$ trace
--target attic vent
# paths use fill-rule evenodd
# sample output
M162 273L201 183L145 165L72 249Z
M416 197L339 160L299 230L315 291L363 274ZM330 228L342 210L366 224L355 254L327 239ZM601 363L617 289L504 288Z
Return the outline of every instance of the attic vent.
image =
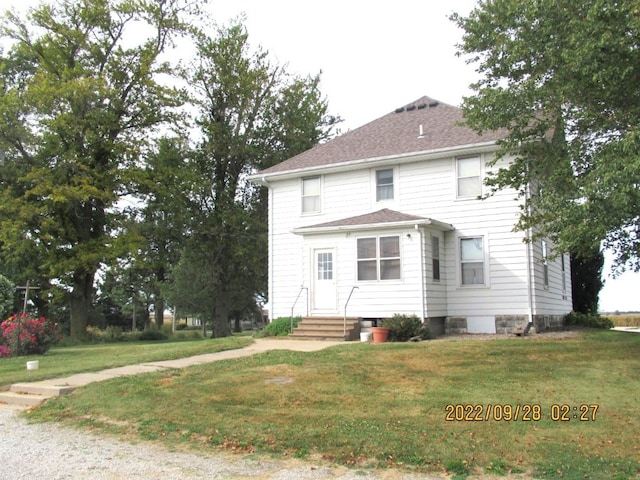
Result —
M418 105L417 108L419 109L423 109L427 107L427 104L426 103L422 103Z
M439 102L437 101L432 101L429 103L429 107L435 107L439 105Z
M404 107L398 107L400 108L396 108L395 113L402 113L404 111Z
M416 106L414 105L410 105L406 107L407 112L408 111L412 111L416 109Z

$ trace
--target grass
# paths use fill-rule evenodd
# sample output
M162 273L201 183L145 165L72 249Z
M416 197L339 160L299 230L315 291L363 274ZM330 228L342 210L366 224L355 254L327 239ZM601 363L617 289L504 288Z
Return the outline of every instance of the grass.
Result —
M277 351L180 370L112 380L90 385L28 413L33 420L54 420L78 423L131 439L159 441L197 451L220 448L241 453L255 452L317 459L364 468L404 467L427 471L447 471L452 478L463 479L472 474L499 475L522 472L539 479L631 479L640 476L640 421L637 401L640 396L640 335L619 332L587 330L569 339L545 339L544 335L528 338L493 340L430 341L414 344L346 344L312 353ZM534 405L540 407L540 420L523 422L521 409L517 421L445 421L447 405ZM578 422L572 407L598 404L594 418ZM552 413L561 411L551 405L570 405L569 421L552 420Z
M241 348L253 342L251 337L234 336L220 339L194 339L175 341L113 343L107 344L60 347L53 347L44 355L35 355L5 358L0 359L0 387L20 382L28 382L60 377L78 373L90 372L127 365L155 361L167 360L231 349ZM39 360L39 370L26 371L25 362L31 360Z

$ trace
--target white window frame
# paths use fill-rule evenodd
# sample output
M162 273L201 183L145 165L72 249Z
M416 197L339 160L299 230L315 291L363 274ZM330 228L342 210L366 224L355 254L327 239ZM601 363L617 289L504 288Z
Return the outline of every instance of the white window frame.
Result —
M312 215L321 213L322 207L322 192L323 184L321 176L311 176L302 178L300 182L300 191L301 205L300 210L302 215ZM311 195L305 195L305 181L316 180L318 181L318 193ZM305 198L310 198L313 197L318 197L318 206L317 210L313 210L305 211Z
M435 235L431 235L431 247L432 269L432 280L435 282L439 282L441 279L441 272L440 237Z
M481 154L475 156L455 157L455 191L457 199L477 199L482 196L483 190L483 163ZM466 176L461 176L460 161L476 160L478 165L478 175ZM466 195L462 195L460 192L460 181L472 179L477 177L477 193Z
M488 234L478 234L476 235L466 235L457 237L456 244L456 265L458 280L458 286L465 289L482 288L486 288L490 287L489 249ZM482 261L482 267L483 283L468 284L464 283L462 268L463 263L478 263L478 261L466 261L462 259L462 244L464 240L469 240L471 239L481 239L483 252Z
M372 179L375 203L394 202L396 198L397 194L397 180L396 169L393 167L386 167L372 170ZM383 171L391 171L392 175L392 183L388 184L378 185L378 173ZM389 186L390 185L392 190L392 194L391 198L385 198L381 199L379 198L378 189L381 186Z
M358 282L387 282L402 281L402 250L401 235L397 234L390 234L388 235L366 236L360 237L356 239L356 268L355 277ZM385 238L396 238L398 242L398 256L388 257L381 257L381 239ZM358 255L358 243L362 240L374 240L375 238L375 257L360 258ZM382 262L387 261L393 261L397 260L399 264L399 270L397 278L382 279ZM373 262L374 260L376 264L376 279L360 279L359 274L359 265L363 262Z
M549 275L548 254L548 250L547 243L544 239L541 242L542 265L543 285L544 289L549 289Z

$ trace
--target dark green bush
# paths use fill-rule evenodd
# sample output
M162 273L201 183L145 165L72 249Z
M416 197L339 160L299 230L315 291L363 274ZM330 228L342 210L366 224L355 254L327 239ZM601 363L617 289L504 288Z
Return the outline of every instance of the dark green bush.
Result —
M424 339L428 339L428 329L416 315L411 315L395 314L392 318L386 319L383 321L381 326L389 328L389 332L388 341L405 342L412 338L417 337Z
M609 329L614 327L613 323L609 318L601 316L596 313L585 313L571 312L565 316L565 326L579 326L602 329Z
M158 330L153 329L149 329L137 334L137 340L142 341L158 341L167 340L168 336L162 332Z
M257 336L285 336L291 333L291 317L279 317L270 322L262 331L258 332ZM295 328L302 319L301 317L293 317L293 328Z

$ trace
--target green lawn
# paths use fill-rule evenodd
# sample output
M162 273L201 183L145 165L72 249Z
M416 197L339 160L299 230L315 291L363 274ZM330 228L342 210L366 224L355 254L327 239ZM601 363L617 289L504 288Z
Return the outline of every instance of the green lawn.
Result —
M44 355L35 355L0 359L0 387L15 383L41 380L66 376L77 373L90 372L127 365L155 361L167 360L244 347L253 342L253 338L246 336L235 336L221 339L193 339L176 341L144 342L128 342L68 347L53 347ZM39 370L26 371L26 361L39 360Z
M131 439L160 441L201 452L204 447L318 459L365 468L390 466L449 473L461 479L472 473L523 473L536 478L629 480L640 476L640 357L640 335L607 331L587 331L568 339L549 339L542 335L529 338L433 341L405 344L347 344L312 353L278 351L179 370L97 383L50 402L28 415L34 419L53 419L85 424ZM471 408L470 421L463 420Z

